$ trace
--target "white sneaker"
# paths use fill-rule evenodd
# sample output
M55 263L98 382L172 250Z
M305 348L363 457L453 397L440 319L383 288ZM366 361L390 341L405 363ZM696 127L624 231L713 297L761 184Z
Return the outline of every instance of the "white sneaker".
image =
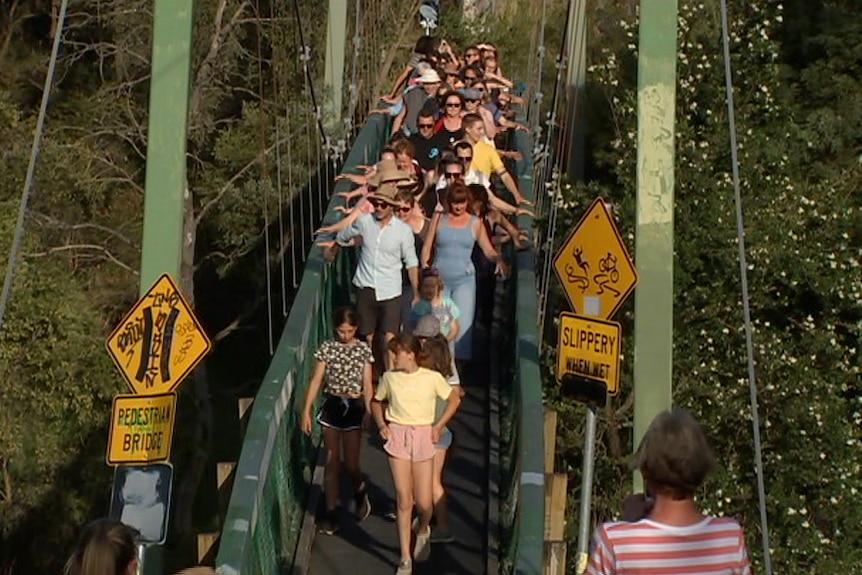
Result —
M409 559L405 559L400 562L396 571L396 575L412 575L412 561Z
M423 562L429 560L431 551L430 538L431 530L429 526L427 533L422 534L416 533L416 540L414 548L414 560L418 562Z

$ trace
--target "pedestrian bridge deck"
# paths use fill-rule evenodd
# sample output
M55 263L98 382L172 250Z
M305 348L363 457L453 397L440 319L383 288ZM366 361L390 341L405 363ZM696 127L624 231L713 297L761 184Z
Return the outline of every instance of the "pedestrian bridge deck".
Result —
M393 573L398 555L395 525L382 517L383 509L394 497L386 456L372 439L365 439L362 467L368 477L375 511L359 525L344 520L339 536L317 536L307 506L316 489L313 477L323 477L317 462L318 445L299 431L298 414L313 367L313 350L332 334L329 319L334 308L349 302L353 264L348 250L332 262L325 262L321 249L313 246L274 357L257 393L246 431L215 564L224 575L303 573L322 575L341 573ZM457 444L445 475L456 542L434 545L430 562L415 565L415 572L448 574L511 573L539 575L542 571L544 514L542 399L538 354L535 254L530 250L511 255L512 276L497 284L493 328L485 332L486 355L477 357L464 379L467 396L453 424ZM371 116L358 135L342 169L346 172L377 159L389 133L385 117ZM524 195L532 193L532 147L528 134L519 131L513 134L513 145L525 158L513 167ZM341 216L334 208L340 198L333 198L323 222L330 225ZM518 224L527 229L533 222L521 215ZM342 180L333 191L343 191L349 184Z
M414 573L455 574L489 573L487 567L489 551L495 554L497 549L489 549L489 508L488 501L489 482L496 474L490 471L497 462L489 462L488 441L491 427L489 417L489 372L487 360L476 360L462 382L467 393L451 426L455 439L445 470L444 483L447 489L450 520L455 539L452 543L432 545L431 559L426 563L414 563ZM364 440L361 462L363 472L366 476L372 507L371 516L357 524L350 513L343 514L338 535L315 534L308 564L311 575L356 575L359 568L362 573L390 573L398 563L399 551L395 522L384 518L385 513L394 507L394 491L386 454L374 434L368 434ZM350 490L345 488L346 497L342 509L351 510ZM492 539L490 546L497 546ZM304 529L313 528L307 524Z

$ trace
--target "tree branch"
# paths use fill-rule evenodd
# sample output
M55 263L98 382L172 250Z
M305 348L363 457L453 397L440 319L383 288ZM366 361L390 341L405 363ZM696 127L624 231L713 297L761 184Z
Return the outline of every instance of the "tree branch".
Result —
M104 232L120 240L130 246L136 249L140 249L140 245L127 236L116 230L100 224L92 223L70 224L48 215L40 212L33 212L33 215L41 220L43 224L49 224L57 227L63 229L75 231L85 229L93 229Z
M69 244L71 245L59 246L50 248L42 252L36 252L24 254L24 256L33 258L49 256L60 252L74 250L90 250L100 252L104 254L104 258L124 269L136 276L140 273L121 261L103 246L95 244Z
M274 150L291 139L296 137L306 126L302 126L290 134L284 137L259 153L228 180L214 197L201 207L195 219L195 224L199 226L203 219L233 186L237 181L256 165L264 159Z

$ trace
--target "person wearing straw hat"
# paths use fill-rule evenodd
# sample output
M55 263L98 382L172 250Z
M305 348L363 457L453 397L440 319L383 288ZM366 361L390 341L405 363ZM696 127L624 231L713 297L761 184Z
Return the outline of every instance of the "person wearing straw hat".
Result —
M353 282L358 289L356 304L359 315L359 332L376 351L377 366L382 366L383 353L374 346L375 334L380 335L386 343L399 332L402 320L402 278L401 269L406 267L414 295L418 293L419 271L413 231L407 224L394 216L394 209L400 204L396 197L400 185L413 185L409 174L398 169L393 161L387 160L379 163L378 171L369 179L369 185L375 189L366 199L374 209L373 213L360 214L350 226L337 232L336 241L341 244L347 244L355 237L361 237L361 244L358 263Z
M418 86L408 89L404 94L404 110L395 118L392 128L392 134L402 130L408 135L418 132L417 122L419 113L429 100L436 101L436 95L442 81L437 71L432 68L428 68L423 71L417 80Z
M357 196L362 197L352 208L338 205L335 209L347 214L344 218L333 224L319 228L317 234L325 234L336 233L347 228L363 213L373 213L375 208L367 201L384 179L386 183L393 183L400 189L415 183L409 174L396 169L395 154L390 152L388 157L381 160L371 168L369 175L341 174L335 180L348 179L355 183L360 184L359 188L350 192L343 192L339 194L347 199ZM317 243L325 247L335 245L334 241L326 241Z

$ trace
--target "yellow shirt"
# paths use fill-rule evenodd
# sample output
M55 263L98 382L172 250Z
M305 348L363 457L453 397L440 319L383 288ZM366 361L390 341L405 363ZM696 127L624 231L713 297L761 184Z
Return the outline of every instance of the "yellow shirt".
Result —
M493 174L498 174L505 171L505 167L496 149L485 141L480 141L473 145L473 158L470 166L472 170L477 170L490 177Z
M395 371L387 371L381 378L375 396L378 401L388 401L386 416L388 421L404 425L432 425L435 421L436 398L447 399L451 392L451 388L442 375L437 372L420 367L416 372L410 373Z

